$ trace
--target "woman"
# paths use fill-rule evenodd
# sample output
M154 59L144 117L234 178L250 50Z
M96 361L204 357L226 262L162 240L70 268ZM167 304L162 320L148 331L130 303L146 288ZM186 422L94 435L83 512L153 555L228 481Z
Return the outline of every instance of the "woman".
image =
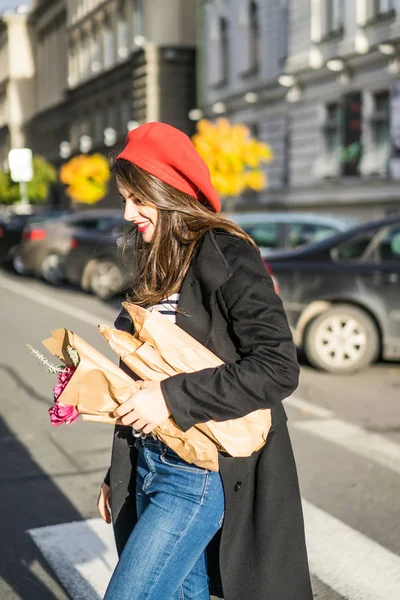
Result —
M296 389L299 370L294 346L284 310L254 243L239 227L219 216L220 202L205 164L186 135L167 124L149 123L129 132L126 146L113 165L116 181L125 206L125 219L134 224L133 235L139 233L135 255L138 259L138 274L128 299L147 307L156 306L225 362L222 367L177 375L160 382L143 382L141 389L115 411L123 424L115 428L111 469L100 491L99 510L104 519L110 523L110 497L115 536L120 558L104 600L208 600L211 593L228 600L312 600L304 537L303 522L297 476L282 401ZM150 434L159 423L171 415L182 431L211 419L222 421L240 417L262 407L272 409L272 426L265 446L247 458L234 458L220 453L218 473L187 464ZM132 323L124 310L117 319L115 327L132 332Z

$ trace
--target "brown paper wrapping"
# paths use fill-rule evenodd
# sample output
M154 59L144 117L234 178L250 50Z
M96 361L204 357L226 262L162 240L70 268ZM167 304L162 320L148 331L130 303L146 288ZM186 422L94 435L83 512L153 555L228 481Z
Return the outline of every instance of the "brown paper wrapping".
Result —
M66 329L59 329L51 332L53 337L47 339L42 342L51 353L66 364L73 364L66 350L68 344L77 351L80 359L76 370L60 396L60 402L67 405L76 406L79 412L84 420L114 424L118 421L113 415L113 411L139 389L139 385L120 368L88 344L76 334Z
M99 327L101 332L112 348L122 359L129 368L144 380L161 380L178 373L188 373L207 368L221 366L223 362L195 339L155 310L150 311L129 303L122 303L132 318L139 340L128 333L103 326ZM183 433L171 418L164 422L161 427L155 429L154 433L180 456L188 462L203 466L208 462L211 466L205 467L214 470L218 470L218 450L223 450L233 456L248 456L264 445L271 425L271 413L269 409L261 409L240 418L222 422L211 421L199 424Z

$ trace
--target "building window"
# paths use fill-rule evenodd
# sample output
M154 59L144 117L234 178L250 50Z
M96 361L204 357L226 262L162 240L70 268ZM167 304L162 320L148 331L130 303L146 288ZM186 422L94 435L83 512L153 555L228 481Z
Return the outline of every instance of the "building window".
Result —
M362 113L361 115L362 104L362 97L360 92L353 92L345 96L342 101L343 119L343 125L341 133L341 152L340 156L342 176L359 176L358 166L360 161L361 155Z
M389 121L390 97L388 91L383 91L372 95L365 93L364 114L363 139L363 155L359 167L361 174L366 177L375 176L388 177L389 162L391 147Z
M240 47L241 68L240 70L244 75L249 74L254 74L259 69L261 50L261 38L259 6L255 0L250 2L246 1L241 4L239 10Z
M315 169L317 177L323 178L360 176L359 165L362 154L361 135L362 131L361 112L362 106L361 93L356 92L345 95L341 102L329 104L326 108L326 118L323 126L324 148L322 156L318 156Z
M222 82L226 83L228 79L229 65L229 25L227 20L225 17L221 17L219 22L220 36L220 50L219 54L220 66L221 78Z
M99 73L102 69L102 57L101 36L101 32L99 27L95 26L92 33L91 46L91 65L90 65L92 73Z
M253 1L250 4L250 37L251 35L250 44L250 68L254 70L258 69L260 61L260 48L261 40L260 21L259 8L257 2Z
M374 140L377 148L381 149L382 148L388 149L389 145L389 138L390 134L389 127L389 92L387 91L376 94L374 98L375 102L375 110L372 121L374 132Z
M132 120L132 99L130 95L124 94L121 99L120 114L121 117L120 122L120 133L124 135L127 131L128 122Z
M106 126L107 128L111 128L115 130L117 130L118 126L117 121L117 104L115 100L116 99L110 99L107 106L106 121Z
M357 24L361 26L365 26L379 19L393 16L395 12L395 0L357 0Z
M279 36L278 40L279 46L279 56L278 56L281 67L284 67L284 64L288 57L289 51L289 0L280 0L279 24Z
M135 37L143 35L143 5L142 0L133 0L133 10L131 10L132 16L132 23L133 41L133 45L136 45Z
M119 7L117 18L117 46L118 58L122 60L127 59L129 55L129 23L128 21L126 4L124 1Z
M103 139L104 125L104 111L102 106L98 105L95 110L94 129L94 139L96 143L101 143Z
M114 36L112 26L110 19L105 19L103 26L103 48L104 68L107 69L113 66L114 62Z
M344 12L344 5L343 0L311 0L311 40L315 43L319 43L324 41L333 37L341 36L343 34Z

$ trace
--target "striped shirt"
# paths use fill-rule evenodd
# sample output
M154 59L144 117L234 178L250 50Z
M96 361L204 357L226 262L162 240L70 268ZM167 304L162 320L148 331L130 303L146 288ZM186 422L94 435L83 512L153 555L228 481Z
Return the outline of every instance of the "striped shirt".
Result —
M180 293L175 293L160 302L152 307L165 316L170 320L175 323L176 321L176 312L178 305Z

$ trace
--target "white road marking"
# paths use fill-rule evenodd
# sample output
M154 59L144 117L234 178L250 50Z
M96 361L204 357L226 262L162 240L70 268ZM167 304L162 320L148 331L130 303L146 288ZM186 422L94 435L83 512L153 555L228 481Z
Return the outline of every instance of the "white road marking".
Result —
M287 398L283 401L284 406L287 405L297 409L301 411L302 413L320 418L331 418L335 415L333 412L294 395Z
M96 326L100 323L104 323L104 317L100 317L79 308L63 302L31 288L10 280L0 275L0 287L25 297L32 301L33 301L70 316L76 319Z
M306 536L310 568L313 574L346 600L398 600L400 596L400 557L309 502L303 499ZM111 528L100 519L93 519L86 521L75 522L35 529L28 531L73 600L99 600L103 597L117 560Z
M310 569L313 574L336 592L348 600L398 600L400 596L400 557L389 551L377 543L320 509L308 502L303 500L303 505L308 553Z
M112 526L105 523L101 518L83 521L73 522L33 529L28 531L61 582L74 600L99 600L103 598L112 573L117 562L117 555L114 542Z
M361 427L336 418L331 419L298 421L292 423L292 427L322 438L375 462L376 462L400 475L400 445L388 439L382 435L368 432Z

